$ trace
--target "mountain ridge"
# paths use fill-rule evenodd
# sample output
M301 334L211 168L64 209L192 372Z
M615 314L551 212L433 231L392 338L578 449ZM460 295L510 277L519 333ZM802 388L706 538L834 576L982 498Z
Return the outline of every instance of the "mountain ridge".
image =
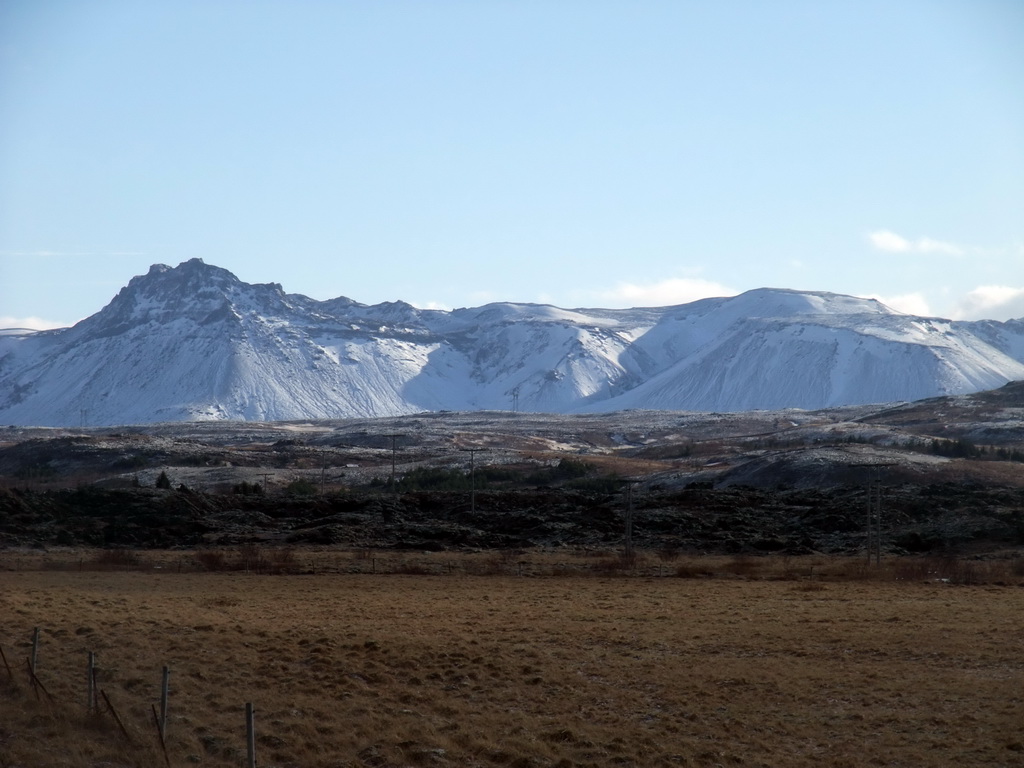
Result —
M211 419L273 420L384 416L435 410L520 410L558 413L611 411L629 408L716 411L820 407L909 400L990 389L1024 377L1024 320L962 322L900 314L877 301L817 291L760 288L735 296L666 307L622 309L557 308L551 305L502 302L453 310L419 309L399 300L368 306L343 296L322 301L287 292L277 283L245 284L227 270L193 259L174 267L156 265L124 286L105 308L70 328L53 331L0 333L0 423L47 426L104 425Z

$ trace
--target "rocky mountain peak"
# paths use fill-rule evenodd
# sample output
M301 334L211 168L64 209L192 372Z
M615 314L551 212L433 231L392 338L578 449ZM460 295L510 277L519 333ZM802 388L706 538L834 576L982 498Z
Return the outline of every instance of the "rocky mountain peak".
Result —
M203 323L238 316L247 312L280 312L284 307L284 293L280 284L248 284L241 281L231 272L220 267L205 264L202 259L194 258L173 267L162 264L154 264L146 274L134 277L103 310L79 324L94 332L113 334L141 325L162 325L182 319Z

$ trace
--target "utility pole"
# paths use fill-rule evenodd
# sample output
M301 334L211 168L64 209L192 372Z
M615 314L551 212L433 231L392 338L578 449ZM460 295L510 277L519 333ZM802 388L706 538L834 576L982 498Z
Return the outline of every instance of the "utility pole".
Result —
M458 450L465 452L469 452L471 459L471 512L475 514L475 453L489 450L485 448L461 448Z
M866 518L865 523L867 564L880 565L881 549L883 505L883 489L881 483L880 469L884 467L896 466L896 463L867 463L850 465L858 467L865 467L867 471L866 498Z
M392 455L391 470L390 483L393 493L397 495L398 491L396 481L396 465L397 439L405 435L396 433L384 435L392 440Z
M866 492L866 520L867 542L867 564L871 564L873 558L876 565L880 564L881 538L882 492L877 470L870 472Z
M630 479L626 480L627 506L625 520L625 532L624 555L626 559L631 559L633 555L633 486L638 481Z
M511 391L513 406L513 413L518 413L519 400L520 390L520 386L516 385Z

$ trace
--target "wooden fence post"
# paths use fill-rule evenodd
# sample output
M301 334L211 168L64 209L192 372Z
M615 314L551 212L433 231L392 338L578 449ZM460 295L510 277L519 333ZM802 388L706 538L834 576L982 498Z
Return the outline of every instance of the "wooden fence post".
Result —
M96 710L96 693L95 684L96 680L95 661L95 653L89 650L87 664L87 712L91 713Z
M246 729L247 755L247 768L256 768L255 743L254 710L252 702L245 703Z
M32 645L31 649L30 664L32 674L35 675L37 671L37 663L39 639L39 628L35 627L33 631Z
M166 745L163 734L161 731L160 721L156 711L155 705L151 705L152 714L157 733L160 743L161 748L167 768L170 768L170 762L166 747Z
M8 676L13 683L14 680L14 675L12 671L1 646L0 647L0 659L3 663L6 669Z
M39 698L39 691L41 690L52 703L54 701L53 697L38 678L32 669L30 659L26 659L26 666L31 684L38 700Z
M32 670L31 658L26 658L26 668L28 675L30 685L37 700L40 700L39 690L36 685L36 678Z
M118 714L114 708L110 700L105 691L100 690L100 694L105 702L107 707L125 738L130 742L132 741L131 737Z
M169 677L170 671L168 666L162 667L162 677L160 703L160 715L159 726L161 741L163 742L166 738L167 716L168 707Z

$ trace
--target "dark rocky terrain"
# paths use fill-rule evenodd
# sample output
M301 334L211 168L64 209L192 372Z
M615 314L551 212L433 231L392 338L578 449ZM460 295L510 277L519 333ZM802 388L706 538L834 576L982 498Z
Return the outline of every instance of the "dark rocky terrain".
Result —
M422 549L622 546L627 512L632 506L634 544L643 548L709 552L853 552L864 549L869 486L881 490L883 546L888 552L985 551L1024 545L1024 382L990 392L880 407L722 414L637 411L587 417L500 413L434 413L398 418L296 423L211 422L81 430L7 428L0 431L0 547L68 545L162 547L259 542Z
M7 545L72 545L150 547L218 545L258 542L424 550L553 547L615 548L623 544L626 510L622 494L556 490L478 492L474 511L465 492L407 492L396 496L350 493L304 498L249 497L176 491L83 489L46 492L7 490L0 492L0 541ZM697 552L851 553L864 549L866 494L864 488L774 491L738 486L718 489L702 487L635 494L633 536L636 547ZM900 486L886 491L883 513L886 548L889 553L980 550L1024 545L1024 489L946 483Z

